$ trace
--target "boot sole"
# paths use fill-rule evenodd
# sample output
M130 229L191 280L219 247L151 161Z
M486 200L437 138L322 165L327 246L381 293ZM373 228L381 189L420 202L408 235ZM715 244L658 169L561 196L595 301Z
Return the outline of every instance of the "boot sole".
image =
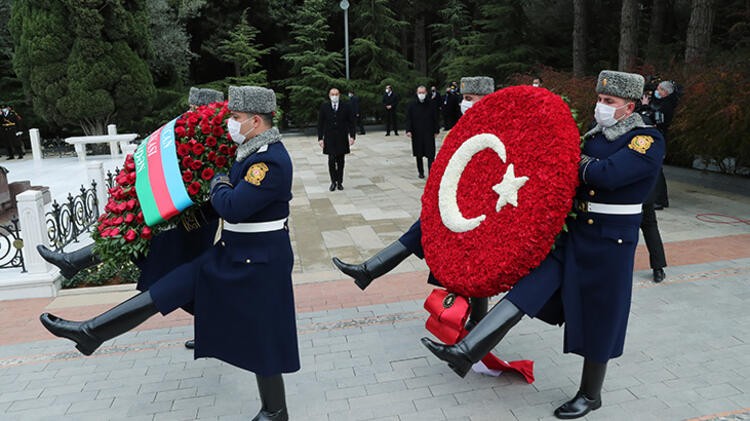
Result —
M598 409L602 406L601 401L591 406L589 410L582 413L576 414L561 414L555 413L554 416L559 419L575 419L580 418L585 416L589 413Z

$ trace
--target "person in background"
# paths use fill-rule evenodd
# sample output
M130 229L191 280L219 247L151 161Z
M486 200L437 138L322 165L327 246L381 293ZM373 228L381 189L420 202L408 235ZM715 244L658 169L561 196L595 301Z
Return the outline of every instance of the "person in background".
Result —
M439 125L433 101L427 98L427 89L423 86L419 86L416 91L416 99L408 106L406 116L406 136L411 139L412 151L413 155L416 159L418 174L419 179L425 178L423 158L427 158L427 165L429 170L434 160L436 147L435 142L435 137L439 132Z
M328 94L330 100L321 104L319 111L317 131L319 144L324 154L328 156L328 164L331 183L328 191L343 190L343 179L345 160L345 155L350 153L350 147L355 141L355 130L354 117L348 104L340 100L340 94L338 88L331 88Z
M358 134L362 135L366 134L365 131L361 114L360 103L360 99L351 88L348 93L349 98L349 102L355 121L355 125L358 131Z
M21 131L20 127L21 118L11 107L8 103L2 102L0 105L0 141L5 145L7 152L7 159L10 160L16 159L16 152L18 159L23 159L24 155L20 139Z
M400 98L394 93L391 85L387 85L383 97L382 101L385 111L386 136L390 136L390 132L392 129L397 137L398 135L396 112L397 106Z
M540 77L535 77L532 81L532 86L537 87L542 87L543 85L542 78Z

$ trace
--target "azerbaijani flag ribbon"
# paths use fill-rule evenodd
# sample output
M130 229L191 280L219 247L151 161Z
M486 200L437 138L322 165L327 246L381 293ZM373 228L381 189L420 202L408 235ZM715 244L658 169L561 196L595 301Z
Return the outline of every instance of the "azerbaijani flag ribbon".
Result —
M182 180L182 175L179 168L175 143L174 127L176 119L174 119L150 135L147 141L140 144L134 155L134 159L136 166L136 192L143 212L145 223L149 226L153 226L174 216L193 205Z

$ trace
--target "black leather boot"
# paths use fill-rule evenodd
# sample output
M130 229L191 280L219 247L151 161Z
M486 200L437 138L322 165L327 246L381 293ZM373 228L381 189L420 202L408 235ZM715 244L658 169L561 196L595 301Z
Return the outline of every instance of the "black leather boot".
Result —
M587 360L584 360L580 389L574 398L557 408L553 414L560 419L574 419L582 417L592 411L601 407L601 391L606 372L606 363L599 363Z
M93 243L80 249L70 252L56 252L49 249L45 246L40 244L36 248L43 259L59 268L62 274L65 278L70 279L83 269L94 266L102 261L93 253Z
M408 257L411 253L405 246L398 241L397 240L367 260L363 263L356 265L348 264L335 257L332 259L335 266L347 275L351 276L355 280L355 284L362 290L366 289L373 280L387 273Z
M286 405L283 379L281 374L265 377L256 374L256 379L261 400L262 406L261 410L253 419L253 421L288 421L289 417Z
M66 338L76 342L76 347L83 355L90 355L105 341L120 335L139 325L157 312L149 292L145 291L137 295L94 318L81 322L68 321L48 313L44 313L40 316L40 320L44 327L56 336Z
M422 338L421 342L436 356L447 363L454 372L461 377L465 377L472 365L480 360L496 346L513 326L520 321L524 313L510 301L502 298L487 314L461 341L454 345L450 346L435 342L427 338Z
M184 344L185 348L190 349L194 349L195 347L195 340L193 339L189 339L191 340L187 340Z
M469 319L465 327L468 332L481 321L487 313L488 309L488 305L489 299L485 297L481 298L469 298L471 307Z

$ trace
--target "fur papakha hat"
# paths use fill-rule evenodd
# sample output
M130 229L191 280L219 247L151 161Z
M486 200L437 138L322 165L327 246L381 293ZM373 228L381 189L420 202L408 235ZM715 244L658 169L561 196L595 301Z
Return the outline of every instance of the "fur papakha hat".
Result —
M642 98L645 80L642 76L638 74L621 72L609 70L604 70L599 73L596 89L596 93L614 96L619 98L636 100Z
M258 114L267 114L276 111L276 98L273 90L256 86L230 86L229 91L228 110Z
M189 95L189 104L194 106L207 105L216 102L220 102L224 101L224 96L223 92L211 89L191 87Z
M464 94L487 95L493 93L495 90L494 78L483 76L478 76L476 77L462 77L460 83L460 92Z

